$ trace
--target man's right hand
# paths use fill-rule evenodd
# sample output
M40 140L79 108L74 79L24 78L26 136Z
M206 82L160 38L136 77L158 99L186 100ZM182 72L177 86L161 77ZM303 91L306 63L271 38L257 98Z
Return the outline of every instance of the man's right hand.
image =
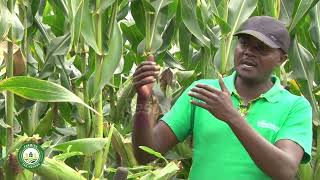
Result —
M156 63L154 61L154 56L150 55L149 57L148 55L148 60L141 63L136 70L133 75L133 80L134 86L138 95L138 98L141 100L148 100L152 94L152 90L154 82L155 82L157 77L158 77L160 69L160 67L156 65Z

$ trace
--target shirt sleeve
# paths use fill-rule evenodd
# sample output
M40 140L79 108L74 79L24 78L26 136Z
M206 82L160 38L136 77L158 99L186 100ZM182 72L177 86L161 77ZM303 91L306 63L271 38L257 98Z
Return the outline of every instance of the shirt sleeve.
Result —
M184 141L192 131L193 129L193 124L194 104L193 106L190 102L191 98L188 94L188 93L192 87L194 87L195 82L194 82L187 88L177 100L170 110L170 111L165 114L161 119L163 121L169 126L180 142Z
M284 123L277 134L275 142L282 139L288 139L293 141L298 144L303 148L304 152L303 158L301 162L301 163L305 163L309 162L311 158L312 142L312 109L309 103L306 99L301 97L295 102L293 107L289 113L287 120Z

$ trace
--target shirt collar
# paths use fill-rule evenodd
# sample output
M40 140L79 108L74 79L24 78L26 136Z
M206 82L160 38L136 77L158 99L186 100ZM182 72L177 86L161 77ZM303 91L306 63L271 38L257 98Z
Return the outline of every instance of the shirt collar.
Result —
M272 76L272 80L274 83L273 87L270 89L265 93L260 96L265 98L270 102L277 102L279 101L281 97L280 92L284 90L284 89L280 82L280 79L274 75Z
M272 80L274 83L273 87L270 89L265 93L260 95L261 96L257 99L261 98L265 98L268 101L274 103L279 101L281 97L280 96L280 92L284 89L280 83L280 79L277 77L273 75L272 78ZM224 82L229 92L237 96L238 97L240 97L237 92L236 88L235 87L236 71L235 71L229 76L225 77Z

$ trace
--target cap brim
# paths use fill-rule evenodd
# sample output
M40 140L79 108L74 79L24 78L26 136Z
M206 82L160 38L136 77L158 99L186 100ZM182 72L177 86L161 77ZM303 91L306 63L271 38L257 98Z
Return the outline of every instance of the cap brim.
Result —
M257 31L251 30L244 30L242 31L237 32L233 35L237 36L242 34L246 34L251 35L255 37L267 45L272 48L281 48L276 44L269 38L263 34Z

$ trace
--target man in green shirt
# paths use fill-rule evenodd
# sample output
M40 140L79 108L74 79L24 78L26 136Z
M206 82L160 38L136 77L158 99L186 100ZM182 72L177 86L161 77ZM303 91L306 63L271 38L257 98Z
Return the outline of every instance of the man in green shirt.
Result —
M286 60L290 42L289 34L283 24L273 18L265 16L257 16L247 19L236 34L239 40L236 48L234 57L235 71L232 75L218 80L200 80L193 83L179 98L170 111L163 116L159 122L155 125L149 110L148 103L152 93L152 85L159 72L159 67L151 60L143 62L137 69L133 76L138 96L137 108L134 120L133 141L135 156L140 163L148 163L155 158L137 148L142 145L150 147L162 153L166 152L175 145L183 140L192 133L194 142L193 162L189 178L202 180L211 179L222 180L255 179L259 180L268 179L294 179L299 163L305 163L310 160L312 143L312 110L307 100L303 97L293 95L281 86L278 78L272 75L272 71Z

